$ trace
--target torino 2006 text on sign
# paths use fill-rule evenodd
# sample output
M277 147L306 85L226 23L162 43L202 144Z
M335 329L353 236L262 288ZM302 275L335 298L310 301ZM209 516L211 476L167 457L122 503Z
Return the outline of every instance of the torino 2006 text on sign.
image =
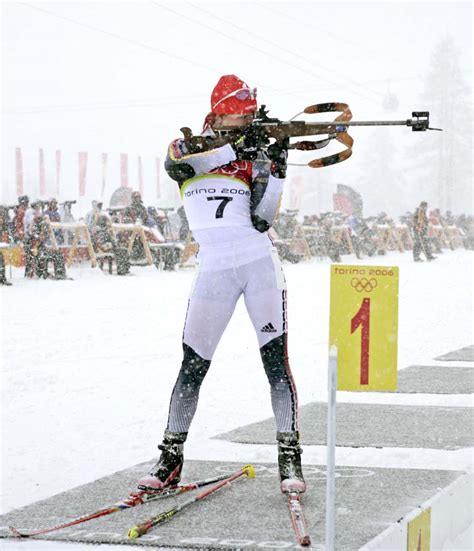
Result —
M384 266L365 266L331 265L330 322L330 345L336 345L338 352L338 390L356 391L360 390L373 391L394 391L397 387L398 298L398 282L399 278L398 267Z

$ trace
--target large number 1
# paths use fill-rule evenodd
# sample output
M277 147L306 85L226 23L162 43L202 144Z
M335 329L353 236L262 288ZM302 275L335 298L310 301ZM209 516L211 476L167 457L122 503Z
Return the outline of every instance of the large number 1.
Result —
M351 334L355 332L358 327L361 326L361 345L360 368L360 385L367 385L369 382L369 352L370 330L370 298L364 298L361 306L351 321Z

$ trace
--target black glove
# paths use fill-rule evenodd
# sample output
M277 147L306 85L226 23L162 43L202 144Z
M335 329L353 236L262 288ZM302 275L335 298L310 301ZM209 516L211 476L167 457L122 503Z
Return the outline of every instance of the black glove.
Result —
M236 152L238 160L254 160L257 156L258 151L266 147L269 142L269 140L263 128L256 125L254 126L250 125L244 129L242 133L235 141L232 145Z
M267 147L267 154L269 158L272 162L271 169L271 173L273 177L280 178L285 178L286 176L289 138L285 138L282 142L276 142Z

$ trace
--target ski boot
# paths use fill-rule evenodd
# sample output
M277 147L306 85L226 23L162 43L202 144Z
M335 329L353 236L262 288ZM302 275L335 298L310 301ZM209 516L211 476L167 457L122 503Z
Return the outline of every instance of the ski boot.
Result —
M151 470L148 475L138 480L137 485L139 490L152 491L160 490L168 486L179 484L184 460L183 455L183 444L187 438L187 433L178 433L170 432L166 430L164 436L162 444L158 445L158 449L162 451L159 460Z
M302 451L299 442L299 432L277 432L278 450L278 460L280 480L280 486L283 493L295 492L300 493L304 493L306 489L306 485L304 479L301 464L301 457Z

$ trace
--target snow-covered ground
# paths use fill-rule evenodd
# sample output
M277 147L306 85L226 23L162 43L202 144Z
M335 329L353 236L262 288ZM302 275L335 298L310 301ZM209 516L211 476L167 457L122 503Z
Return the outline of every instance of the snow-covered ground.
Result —
M134 277L109 276L85 265L68 270L74 281L26 281L20 268L12 271L13 286L1 289L3 352L2 387L2 513L153 458L165 426L170 395L180 363L182 326L194 270L189 267L170 274L151 267L133 267ZM386 256L358 261L351 255L342 260L348 264L396 265L400 267L399 370L413 364L430 365L434 357L473 343L473 252L459 250L447 251L431 263L413 263L411 253L391 253ZM268 387L252 327L241 301L218 348L212 367L202 387L199 406L186 447L186 457L193 459L238 460L247 462L275 461L275 446L238 444L209 439L217 434L272 416ZM284 264L289 290L289 356L301 404L326 399L329 290L329 259L315 259L295 265ZM373 449L338 449L336 461L340 465L379 466L473 470L473 450ZM472 396L375 394L339 392L338 401L347 401L456 406L473 406ZM306 463L326 463L325 446L306 446L303 458Z

